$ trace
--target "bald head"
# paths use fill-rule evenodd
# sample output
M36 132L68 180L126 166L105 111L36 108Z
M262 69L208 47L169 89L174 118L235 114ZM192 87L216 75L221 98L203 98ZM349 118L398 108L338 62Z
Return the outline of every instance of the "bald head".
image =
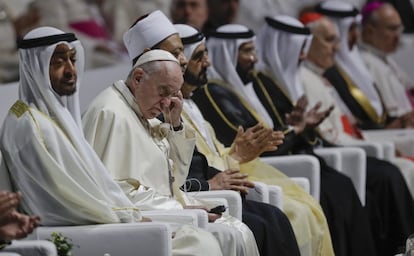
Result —
M385 53L390 53L394 52L397 48L400 41L400 37L402 32L402 28L403 28L401 19L398 13L392 5L386 3L371 13L364 23L362 33L362 38L364 42Z
M312 40L310 48L307 56L308 60L312 62L321 68L326 69L334 65L334 60L335 54L339 47L338 32L335 24L326 18L322 18L310 24L309 25L311 31L314 36Z

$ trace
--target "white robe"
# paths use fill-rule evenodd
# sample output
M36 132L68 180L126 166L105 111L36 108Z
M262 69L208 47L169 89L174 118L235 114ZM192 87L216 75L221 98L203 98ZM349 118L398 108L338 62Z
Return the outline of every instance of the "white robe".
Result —
M85 160L65 133L48 116L34 108L31 108L19 100L12 108L5 120L1 136L0 147L15 189L21 191L24 196L21 206L25 212L41 216L42 225L74 225L98 223L110 223L139 221L141 217L139 212L125 196L120 189L111 179L108 173L99 173L98 168L94 169L90 164L94 159Z
M388 114L392 117L398 117L413 110L412 106L406 93L406 91L411 86L403 74L402 71L390 57L363 43L361 46L361 55L367 67L375 81L378 90L380 94Z
M314 71L307 67L302 67L301 72L302 84L309 102L309 106L313 106L316 102L320 101L322 103L321 110L325 110L330 106L335 106L334 110L331 113L318 127L318 129L322 137L333 144L344 145L351 145L356 142L360 142L361 140L353 137L345 132L341 119L341 117L345 115L349 115L350 111L347 111L346 106L332 85L330 85L328 81ZM406 182L411 194L414 199L414 163L408 159L397 157L391 162L398 166Z
M123 81L118 81L111 87L102 92L91 104L83 116L85 136L110 171L114 178L118 182L134 204L141 210L164 209L183 209L183 205L198 205L205 203L189 197L183 192L177 189L185 183L191 161L195 143L195 133L193 129L184 125L184 129L175 133L157 119L148 120L149 128L144 120L139 120L140 111L132 95ZM258 251L252 232L240 221L230 216L224 216L215 223L223 223L240 231L245 245L239 243L237 246L231 243L225 244L221 233L216 236L222 245L223 254L231 255L237 252L233 248L237 247L238 255L257 255ZM169 164L175 178L174 197L171 197L168 175ZM221 226L216 224L208 227L216 230ZM211 232L215 234L222 231ZM166 162L168 157L170 164Z

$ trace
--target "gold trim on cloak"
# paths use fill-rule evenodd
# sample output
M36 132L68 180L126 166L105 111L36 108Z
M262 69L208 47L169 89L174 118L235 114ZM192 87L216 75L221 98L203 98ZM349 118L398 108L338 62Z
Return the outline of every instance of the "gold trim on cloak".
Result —
M222 86L228 89L234 93L242 103L245 108L250 112L258 122L264 124L262 125L266 126L264 121L263 120L249 105L244 99L227 84L223 81L222 81L214 79L209 81L207 85L206 84L203 88L204 91L207 97L213 106L213 107L219 115L227 125L237 132L238 128L234 125L226 118L224 114L215 102L208 89L208 84L214 83L220 86Z
M385 110L383 114L380 118L375 110L370 101L367 97L355 84L345 72L338 66L337 67L338 71L345 81L351 94L353 97L359 104L371 120L372 121L378 124L384 124L387 116Z

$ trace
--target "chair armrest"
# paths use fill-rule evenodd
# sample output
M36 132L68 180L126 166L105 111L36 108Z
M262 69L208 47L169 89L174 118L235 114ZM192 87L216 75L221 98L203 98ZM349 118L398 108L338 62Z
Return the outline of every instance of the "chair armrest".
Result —
M187 194L196 198L208 199L209 198L225 198L228 204L228 210L230 215L240 220L242 219L242 205L241 198L240 194L234 191L230 190L215 190L211 191L189 192L187 192Z
M320 191L320 166L319 162L316 157L308 155L292 155L290 156L262 157L260 159L264 162L276 168L285 174L290 177L304 177L309 179L310 183L310 193L319 203Z
M299 186L305 191L308 193L310 193L310 184L309 179L302 177L292 177L291 179Z
M253 200L251 201L256 201L265 203L269 203L269 190L267 185L261 182L254 182L255 186L254 188L249 188L249 191L247 195L246 194L246 199Z
M207 227L208 219L207 212L202 209L185 209L181 210L160 210L140 211L144 217L149 217L153 221L159 223L165 223L169 224L173 232L177 229L184 225L190 225L198 227L204 229Z
M3 249L1 254L0 255L3 256L3 252L7 255L20 255L41 256L58 256L57 251L55 246L52 242L44 240L16 240L11 243L12 244Z
M336 147L334 148L323 148L315 150L315 154L316 153L325 159L326 162L332 167L348 176L351 179L362 204L365 205L366 193L366 155L364 150L360 148L354 147ZM336 159L337 162L330 164L331 159Z
M359 142L354 142L347 144L344 145L346 146L357 147L361 148L365 151L367 156L375 157L379 159L384 159L384 150L382 145L378 142L358 141Z
M103 255L107 254L111 255L124 256L136 255L138 250L140 255L172 255L172 248L171 229L167 224L151 222L149 223L130 223L108 224L73 226L39 227L31 234L30 238L39 240L50 239L53 232L63 233L61 234L70 239L74 246L73 251L73 255Z
M281 187L274 185L268 185L269 193L269 204L273 205L277 207L281 210L283 210L283 205L284 201L283 200L283 191Z
M261 182L254 181L255 187L249 189L249 193L246 195L246 199L270 204L277 207L281 209L283 208L283 191L281 187L274 185L268 185Z
M323 158L326 163L326 164L335 169L338 170L342 168L342 159L341 152L338 150L334 150L337 148L318 148L313 151L317 154L317 155Z
M380 141L382 142L377 142L382 146L384 154L384 155L383 159L387 161L391 161L391 162L395 159L396 155L396 150L395 143L391 141Z
M379 142L390 141L394 143L396 149L397 149L403 154L407 156L414 156L414 129L390 129L388 130L375 130L363 131L363 135L367 140L375 142Z

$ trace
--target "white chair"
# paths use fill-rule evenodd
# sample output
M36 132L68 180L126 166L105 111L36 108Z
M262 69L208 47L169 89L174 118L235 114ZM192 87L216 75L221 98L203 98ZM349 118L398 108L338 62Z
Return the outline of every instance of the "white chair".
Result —
M19 240L17 241L13 241L12 244L6 247L1 251L0 256L24 255L37 256L58 256L57 251L55 246L52 242L44 240L37 240L27 241Z
M414 156L414 129L388 129L386 130L364 130L363 135L365 139L371 142L382 142L380 143L389 142L394 142L395 148L405 155L408 156Z
M242 204L240 194L234 191L230 190L214 190L212 191L189 192L186 193L190 196L192 196L196 198L213 201L219 201L224 202L221 200L225 199L225 200L224 204L229 208L227 208L229 215L230 215L240 220L242 219Z
M279 209L283 210L283 191L281 187L273 185L268 185L261 182L254 182L255 186L254 188L250 188L249 191L250 192L246 195L246 199L270 204L279 208Z
M306 190L310 191L310 193L319 203L320 193L320 165L318 160L314 156L306 155L292 155L290 156L262 157L261 158L262 161L276 168L288 176L292 178L300 185ZM299 178L305 178L309 181L307 182L303 179L297 179ZM307 183L311 185L307 185Z
M50 239L53 232L61 233L72 240L74 244L78 246L74 248L74 255L103 255L107 253L114 255L121 255L125 256L134 255L138 251L144 255L171 255L172 251L171 238L172 231L168 224L151 222L149 223L136 223L85 225L79 226L64 226L48 227L44 226L36 228L32 234L27 239L41 240ZM12 191L12 187L6 166L0 153L0 190L5 190Z
M326 161L328 165L341 172L348 176L352 181L358 195L362 204L365 205L366 197L366 154L364 150L360 148L354 147L337 147L333 148L321 148L315 149L315 153L320 156Z

